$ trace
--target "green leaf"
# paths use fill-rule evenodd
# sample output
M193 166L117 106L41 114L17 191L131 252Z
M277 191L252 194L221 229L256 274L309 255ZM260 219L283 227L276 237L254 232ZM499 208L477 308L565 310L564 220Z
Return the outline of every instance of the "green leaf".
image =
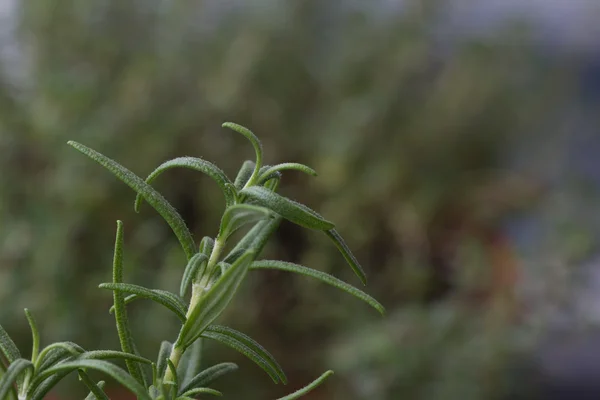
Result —
M237 291L240 284L246 275L248 268L254 257L254 252L248 251L234 263L208 291L204 293L189 315L181 330L175 346L186 348L194 342L202 333L225 309Z
M334 243L354 272L365 286L367 282L367 278L365 273L360 264L347 245L339 233L334 229L325 231L326 234Z
M301 226L312 229L323 230L328 230L333 229L335 225L331 222L324 219L311 209L303 205L285 197L279 195L266 188L258 186L252 186L241 191L240 193L246 196L257 204L270 209L274 211L286 219Z
M312 176L317 176L316 171L309 167L305 165L298 163L283 163L272 166L261 172L260 177L258 180L259 183L263 183L272 178L272 176L278 172L285 170L295 170L300 171Z
M138 299L143 298L137 295L129 295L124 298L124 304L126 305ZM115 307L114 305L110 307L109 312L111 314L113 314L115 309Z
M196 388L190 390L186 392L181 395L183 398L193 398L191 399L195 398L189 396L195 396L201 394L211 394L217 396L224 396L221 392L214 389L208 388Z
M253 132L246 128L240 125L234 123L228 122L224 122L222 126L233 130L241 134L247 138L251 143L254 148L256 155L255 168L252 175L246 183L245 187L251 186L258 177L259 172L262 165L262 145L260 141Z
M35 365L39 352L40 336L36 321L33 316L28 309L25 309L25 313L32 333L32 353L31 360Z
M185 396L189 395L189 391L197 387L209 385L217 379L226 374L237 370L239 368L236 364L228 362L224 362L213 366L204 370L195 376L188 382L182 385L181 394Z
M33 373L33 364L28 360L20 358L12 361L5 373L0 380L0 399L6 399L9 393L13 393L15 383L22 377L22 373L29 369Z
M191 234L185 223L179 214L165 198L143 180L132 172L113 160L83 145L73 141L67 143L103 166L138 193L162 216L169 225L179 240L184 251L188 259L192 257L195 253L195 244Z
M208 255L201 253L196 253L189 261L186 267L181 281L180 288L180 297L185 297L190 286L195 279L195 277L201 275L205 267L208 260Z
M121 348L125 353L136 354L135 344L131 333L123 294L119 291L113 291L113 297L116 326ZM113 266L113 284L121 284L123 281L123 223L117 220L117 228L114 253ZM126 365L129 372L140 384L146 386L146 378L144 372L139 364L127 360Z
M102 387L104 386L104 382L102 381L97 384L82 370L79 370L78 372L80 380L87 386L91 393L85 398L92 400L110 400L108 396L103 392Z
M164 172L173 168L186 168L198 171L204 173L212 178L222 190L225 196L227 205L235 204L233 194L228 186L231 182L224 172L218 167L212 163L201 158L189 157L180 157L163 163L158 167L146 178L145 183L150 184ZM139 212L139 208L143 199L141 194L138 194L134 206L136 212Z
M193 377L197 374L200 368L201 353L202 345L202 339L197 339L190 347L189 349L185 351L179 363L178 368L178 373L180 377L181 375L180 383L182 387L188 384Z
M270 217L274 214L269 209L262 207L245 204L239 204L227 208L222 218L219 234L219 238L226 240L239 228L246 224L253 223Z
M282 261L272 260L260 260L252 263L250 267L251 270L266 269L273 269L292 272L315 278L321 281L344 291L362 300L374 308L382 314L385 314L385 309L377 300L360 290L324 272L309 268L296 264Z
M277 399L280 400L294 400L299 398L307 394L323 383L329 376L333 375L333 371L329 370L323 374L313 382L301 389L287 396Z
M201 242L199 246L199 252L207 256L209 258L213 250L215 243L213 238L206 236L201 240Z
M6 358L9 363L11 363L15 360L21 358L21 355L17 347L8 334L0 324L0 349Z
M275 218L258 222L236 245L225 258L224 261L232 264L246 251L250 250L255 252L256 257L258 257L266 245L269 239L279 226L282 219L280 216L276 216Z
M251 338L240 332L224 326L214 325L210 325L201 336L216 340L240 352L248 357L268 373L275 383L281 382L287 385L287 379L282 369L273 356L263 347Z
M164 306L176 314L179 319L183 322L185 322L186 306L184 302L176 295L167 291L156 289L149 289L138 285L123 283L101 283L98 288L111 290L126 293L134 294L141 297L149 299Z
M77 359L93 359L97 360L110 359L121 359L125 361L130 361L138 363L151 364L151 361L147 359L136 354L132 354L119 351L111 350L96 350L92 351L85 352L77 356Z
M48 392L61 380L68 375L68 371L54 374L48 378L45 379L34 387L32 387L28 390L27 399L34 400L44 400Z
M242 165L234 182L234 186L238 191L242 189L246 184L249 180L253 173L255 169L256 164L252 161L246 160Z
M75 343L71 342L56 342L45 347L41 352L35 363L35 371L41 371L67 358L78 356L86 351L83 348Z
M167 360L169 359L172 349L172 343L166 341L162 341L161 344L156 364L156 372L159 377L164 376L167 366Z
M12 389L8 391L7 395L5 400L16 400L18 399L16 391L13 387ZM1 381L6 372L6 369L2 361L0 359L0 381Z
M85 360L79 360L61 363L40 373L32 383L32 388L38 385L48 378L57 373L70 372L80 369L90 369L102 372L114 379L135 394L139 400L151 400L150 396L146 393L146 389L134 378L122 369L106 361L98 360Z
M174 387L173 389L175 393L177 393L179 386L178 378L177 373L177 369L173 363L170 359L167 359L167 364L170 371L170 376L172 379L172 381L165 381L165 384L171 385Z

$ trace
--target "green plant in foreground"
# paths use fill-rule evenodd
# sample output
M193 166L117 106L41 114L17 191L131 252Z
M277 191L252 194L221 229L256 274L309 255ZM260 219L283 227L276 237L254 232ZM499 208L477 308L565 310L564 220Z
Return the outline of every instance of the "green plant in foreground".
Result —
M237 369L234 363L222 363L200 370L200 339L212 339L241 352L259 366L277 383L288 383L283 370L269 352L248 336L231 328L214 324L233 298L249 270L274 269L293 272L315 278L345 291L364 301L383 314L383 306L364 292L326 273L299 265L282 261L257 259L266 243L283 218L306 228L322 231L334 243L363 284L367 282L363 270L331 222L309 208L276 193L283 170L296 170L315 176L315 171L300 163L286 163L270 166L262 166L262 146L257 137L247 129L232 122L222 125L244 135L253 145L257 160L244 162L235 180L231 181L220 168L205 160L191 157L177 158L163 163L144 180L114 161L87 147L75 142L68 143L106 168L138 193L135 203L136 212L145 199L168 223L180 242L188 261L181 280L179 294L157 289L151 289L123 282L123 224L118 220L114 256L112 282L100 284L100 288L113 291L114 304L109 311L114 314L122 351L87 351L73 342L57 342L39 350L39 333L33 316L25 310L34 337L31 360L24 359L4 329L0 325L0 349L8 364L0 362L0 399L41 400L63 377L77 370L80 381L90 389L87 399L107 399L102 382L95 383L87 374L87 370L96 370L107 374L134 393L138 399L192 399L204 394L221 395L221 393L206 386L221 376ZM215 180L225 196L226 207L216 238L204 237L198 247L180 214L149 184L170 168L186 168L203 172ZM172 311L181 320L181 329L175 342L162 341L156 363L138 355L130 330L125 305L140 298L150 299ZM309 385L283 398L289 400L301 397L319 385L334 372L327 371ZM229 238L237 229L250 224L254 226L225 254ZM126 363L127 371L105 360L122 359ZM184 301L191 286L189 305Z

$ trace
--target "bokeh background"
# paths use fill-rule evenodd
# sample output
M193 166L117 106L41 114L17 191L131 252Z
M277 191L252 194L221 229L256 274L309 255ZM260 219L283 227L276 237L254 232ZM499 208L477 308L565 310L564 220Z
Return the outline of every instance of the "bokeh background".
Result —
M317 179L286 173L281 192L318 210L337 225L371 278L366 290L388 307L384 318L354 298L303 277L265 271L251 275L223 321L257 339L277 357L291 381L287 387L276 386L254 364L220 345L206 344L205 363L236 361L242 369L217 383L229 399L269 399L291 392L331 367L337 374L309 399L504 399L531 389L526 366L544 343L588 336L600 320L600 276L597 247L600 224L600 112L600 4L591 0L523 0L273 1L56 0L34 1L2 0L0 10L0 321L27 354L31 339L22 309L27 306L41 323L43 341L72 340L87 348L118 348L110 307L111 294L96 287L109 279L116 219L126 223L126 281L175 291L186 261L169 227L148 207L133 213L134 193L109 173L65 144L70 138L95 148L143 176L166 159L189 154L213 161L231 175L254 153L245 139L219 127L228 120L250 127L263 141L267 162L300 161L319 171ZM224 205L219 190L204 176L186 171L171 171L155 185L179 209L197 238L215 234ZM327 271L347 281L359 284L335 248L318 234L284 223L267 250L268 255ZM130 306L140 353L154 360L160 341L176 337L178 321L160 308L144 301ZM65 381L53 395L57 399L83 398L84 392L74 378ZM113 398L129 398L114 388Z

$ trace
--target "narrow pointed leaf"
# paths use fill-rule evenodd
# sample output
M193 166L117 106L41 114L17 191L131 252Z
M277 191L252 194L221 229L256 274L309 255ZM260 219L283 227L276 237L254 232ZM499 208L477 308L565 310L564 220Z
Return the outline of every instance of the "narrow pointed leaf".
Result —
M262 207L245 204L239 204L229 207L224 214L221 223L219 237L225 240L239 228L246 224L253 223L270 217L274 214L269 209Z
M169 225L179 240L184 251L188 259L192 257L195 253L195 244L191 234L185 223L179 214L165 198L142 179L115 161L83 145L73 141L67 143L103 166L138 193L162 216Z
M126 307L123 293L119 291L113 291L114 312L117 331L122 351L131 354L136 354L136 349L129 325ZM121 284L123 281L123 245L124 241L123 232L123 223L117 220L117 229L115 241L113 264L113 284ZM140 384L146 386L146 378L144 372L139 364L127 360L126 365L129 372Z
M135 295L130 295L124 298L124 303L125 305L129 304L137 299L139 299L143 297L133 294ZM111 314L113 314L115 309L115 307L114 305L110 307L109 312Z
M156 372L158 376L164 376L167 366L167 360L169 359L172 348L172 343L166 341L162 341L161 344L156 364Z
M367 282L367 278L365 273L360 264L347 245L339 233L334 229L332 229L324 232L334 243L354 272L365 286Z
M250 179L245 185L246 187L253 184L253 180L258 178L258 174L262 165L262 145L260 141L253 132L246 128L240 125L234 123L228 122L224 122L222 126L233 130L241 134L247 138L251 143L254 148L256 155L255 168Z
M36 321L32 314L30 313L28 309L25 309L25 313L32 333L32 352L31 360L34 364L39 354L40 336Z
M87 373L82 370L79 370L78 373L81 380L88 388L90 390L90 394L85 398L92 400L110 400L107 395L103 392L102 387L105 385L102 381L97 384L91 379Z
M246 184L252 175L255 169L256 164L252 161L246 160L242 165L234 182L234 186L238 191L242 189Z
M53 375L45 379L40 383L34 386L30 387L27 397L28 400L44 400L49 391L61 381L64 377L68 375L68 372L60 372Z
M35 364L35 372L44 370L61 361L71 357L76 357L85 352L85 350L80 346L72 342L56 342L44 348L41 352Z
M282 369L273 356L263 347L250 337L240 332L228 327L216 325L211 325L203 334L203 336L219 341L241 352L263 368L273 379L277 384L279 380L286 385L287 379Z
M170 384L173 386L173 390L176 394L179 389L179 385L177 373L177 369L173 363L170 359L167 359L167 366L170 372L170 375L173 381L169 381L168 384ZM166 380L165 383L167 383Z
M215 381L217 379L224 375L237 370L239 368L235 363L225 362L213 366L204 370L195 376L188 382L182 385L182 389L180 391L184 396L189 395L189 391L195 388L208 385Z
M257 180L257 184L264 187L264 183L272 179L281 179L282 175L282 173L276 170L272 171L269 171L274 166L266 165L260 169L259 174L259 179ZM264 174L267 172L268 171L268 174Z
M274 218L258 222L236 245L225 258L224 261L232 264L246 251L250 250L255 252L257 258L261 253L269 239L279 226L282 219L279 215Z
M296 273L315 278L321 281L344 291L362 300L374 308L382 314L385 314L385 309L377 300L360 290L324 272L302 266L297 264L275 260L260 260L252 263L250 267L251 270L265 269L274 269Z
M102 372L114 379L135 394L139 400L151 400L144 387L134 378L122 369L106 361L98 360L75 360L77 361L64 362L46 370L39 374L32 383L34 387L53 375L57 373L70 372L80 369L90 369Z
M17 400L17 395L16 390L13 389L8 391L6 398L6 400ZM1 359L0 361L0 381L1 381L6 372L6 369Z
M149 299L164 306L176 314L179 319L183 322L185 321L186 307L185 303L177 295L163 290L153 289L149 289L138 285L123 283L104 283L99 285L99 288L111 290L123 293L127 293L134 294L141 297Z
M285 170L295 170L300 171L312 176L318 176L315 170L303 164L297 163L282 163L270 167L262 171L261 172L258 182L262 183L272 178L272 176L278 172Z
M29 370L33 371L33 365L30 361L20 358L19 359L13 360L0 380L0 399L5 399L9 393L13 392L15 383L22 378L25 371L29 369Z
M8 334L0 324L0 349L9 363L11 363L15 360L21 358L21 354L13 341Z
M92 359L96 360L113 359L121 359L125 361L129 361L146 364L151 364L151 361L145 358L138 355L112 350L96 350L92 351L85 352L76 357L79 359Z
M323 374L318 378L314 381L305 387L287 396L283 397L277 400L294 400L304 396L322 384L329 376L333 375L333 371L329 370Z
M196 253L189 261L186 267L181 281L180 288L180 297L185 297L189 288L196 276L201 275L201 270L205 267L208 260L208 255L201 253Z
M209 258L213 250L215 243L213 238L206 236L201 240L201 242L199 246L199 252L206 255Z
M181 396L187 398L193 398L198 395L201 394L209 394L217 396L223 396L222 392L209 388L196 388L188 391L182 394ZM195 396L193 397L190 396Z
M240 284L246 275L249 265L253 260L254 252L246 252L243 256L239 258L201 298L189 315L181 330L176 346L186 348L194 342L201 334L224 310L235 294Z
M186 168L201 172L209 176L214 180L224 193L226 200L226 204L230 205L234 203L234 199L233 194L227 185L232 183L231 182L224 172L218 167L212 163L201 158L189 157L179 157L165 162L158 167L146 178L145 183L150 184L164 172L170 169L177 168ZM134 207L136 212L139 212L139 208L143 199L142 195L139 192L136 198Z
M178 373L181 377L180 382L181 388L187 385L195 375L199 372L201 359L202 345L203 340L200 338L195 341L184 353L179 363L178 368Z
M331 222L324 219L313 210L304 205L282 196L266 188L258 186L252 186L241 191L240 193L246 196L258 205L271 209L286 219L301 226L312 229L321 230L328 230L333 229L335 225Z

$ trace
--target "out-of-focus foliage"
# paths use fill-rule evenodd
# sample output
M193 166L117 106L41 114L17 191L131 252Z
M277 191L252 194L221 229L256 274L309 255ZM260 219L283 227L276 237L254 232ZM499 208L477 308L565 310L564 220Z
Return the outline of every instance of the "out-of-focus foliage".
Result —
M5 60L0 86L0 320L23 346L27 341L27 327L19 312L25 306L35 311L48 340L74 340L85 346L117 348L117 339L108 310L112 297L96 287L109 276L114 220L123 219L131 228L124 247L127 279L149 287L174 289L186 261L167 225L145 205L140 216L133 213L133 193L100 168L75 154L65 143L71 139L97 149L143 176L167 158L188 155L215 161L231 175L253 153L245 141L220 130L221 121L235 120L261 134L271 164L289 159L309 165L320 173L316 180L288 173L285 194L322 210L323 215L335 221L365 267L370 279L369 291L391 310L389 320L381 320L362 304L316 282L269 271L254 278L228 317L230 324L266 343L298 387L333 363L340 372L311 399L490 399L501 394L506 359L523 327L510 327L502 313L489 312L493 302L468 300L490 298L501 275L513 268L517 252L507 238L503 223L513 212L534 206L547 189L537 168L508 171L514 150L561 132L556 119L573 100L572 65L551 59L531 44L525 29L509 29L483 41L449 36L436 31L444 15L441 2L414 0L395 8L385 1L368 6L348 1L258 2L102 1L49 0L42 2L20 2L16 7L14 40L19 51ZM222 195L209 179L178 170L159 180L155 186L178 207L196 237L215 235L222 210ZM270 251L271 255L352 279L336 249L290 224L283 224ZM161 338L175 336L176 323L156 328L149 319L157 310L141 303L130 306L142 354L156 351ZM210 356L241 362L248 386L228 389L236 399L273 398L291 390L276 387L232 353L214 354ZM357 339L372 349L365 355L352 350ZM345 337L359 325L361 337ZM532 151L531 160L544 158Z

